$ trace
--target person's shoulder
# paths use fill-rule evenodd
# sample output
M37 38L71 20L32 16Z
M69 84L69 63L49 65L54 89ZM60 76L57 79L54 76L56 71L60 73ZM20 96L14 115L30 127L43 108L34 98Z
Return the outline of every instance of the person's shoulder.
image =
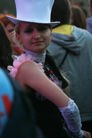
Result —
M8 70L9 70L11 75L14 77L16 77L17 74L20 70L21 74L23 72L27 72L29 69L30 67L31 71L33 67L34 69L36 64L38 66L41 68L42 68L42 65L38 64L35 62L33 60L31 56L32 55L30 55L23 54L19 56L14 60L13 65L14 66L8 66Z
M92 35L85 29L84 29L74 26L74 31L78 33L82 33L82 34L87 36L85 37L89 36L87 37L91 37L92 40Z
M29 71L29 69L33 70L36 66L36 63L32 61L28 60L30 61L26 61L21 64L19 68L19 70L24 71L22 72L26 71L25 72Z
M92 16L88 18L87 17L87 22L90 22L92 25Z

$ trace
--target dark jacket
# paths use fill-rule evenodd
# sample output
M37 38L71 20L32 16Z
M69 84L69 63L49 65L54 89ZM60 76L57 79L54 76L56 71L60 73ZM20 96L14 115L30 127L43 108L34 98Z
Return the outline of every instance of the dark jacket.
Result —
M57 63L58 68L61 70L63 70L70 81L70 91L69 95L75 102L78 106L79 108L82 121L87 121L92 120L92 35L87 31L83 29L78 28L74 26L71 36L62 34L60 33L53 33L52 41L51 42L48 48L48 50L52 55L56 61Z
M11 86L14 91L14 99L13 104L10 115L9 114L8 122L7 122L4 130L0 138L43 138L42 133L38 126L37 125L36 121L35 114L32 103L31 102L31 101L27 95L20 87L16 81L10 76L6 70L4 70L2 71L3 75L7 77L9 82ZM7 88L7 92L8 94L8 90Z
M57 107L57 106L48 100L47 99L43 99L43 101L40 97L36 97L34 90L30 95L30 100L31 98L34 107L36 111L37 122L42 131L44 136L46 137L44 138L69 138L69 137L71 138L70 132L68 130L66 126L66 124L62 116ZM47 52L45 64L45 73L49 73L49 70L50 68L56 76L59 77L59 78L62 82L62 87L63 89L67 87L68 85L66 81L63 77L56 65L56 64L53 58L50 54L50 53ZM46 68L46 65L48 65L47 68ZM48 68L49 68L48 70L46 69Z

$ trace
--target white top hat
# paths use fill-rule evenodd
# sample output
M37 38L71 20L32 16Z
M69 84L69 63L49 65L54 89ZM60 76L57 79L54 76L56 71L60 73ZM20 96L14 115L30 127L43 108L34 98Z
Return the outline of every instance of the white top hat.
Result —
M35 23L49 24L53 26L54 26L60 23L59 21L54 22L50 22L51 11L54 1L55 0L15 0L16 9L17 13L17 18L12 18L14 17L7 16L8 19L12 21L12 22L16 24L21 21Z

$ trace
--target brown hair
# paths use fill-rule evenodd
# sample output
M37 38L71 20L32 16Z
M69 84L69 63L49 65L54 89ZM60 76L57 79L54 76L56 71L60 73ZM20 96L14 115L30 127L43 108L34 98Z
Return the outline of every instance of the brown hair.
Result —
M53 21L60 21L62 26L64 24L69 24L70 23L71 9L70 1L68 0L55 0L53 7L52 6L51 19Z
M86 29L86 23L87 25L86 21L86 17L82 9L78 6L72 6L71 9L72 11L71 24L83 29Z
M4 26L5 28L8 24L12 24L14 26L16 25L8 19L7 16L10 16L15 18L15 16L11 14L0 14L0 21Z

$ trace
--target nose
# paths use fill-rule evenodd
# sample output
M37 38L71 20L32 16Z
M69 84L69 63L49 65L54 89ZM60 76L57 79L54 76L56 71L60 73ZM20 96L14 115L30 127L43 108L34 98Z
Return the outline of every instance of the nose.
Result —
M33 33L33 37L36 39L41 37L41 33L35 28Z

